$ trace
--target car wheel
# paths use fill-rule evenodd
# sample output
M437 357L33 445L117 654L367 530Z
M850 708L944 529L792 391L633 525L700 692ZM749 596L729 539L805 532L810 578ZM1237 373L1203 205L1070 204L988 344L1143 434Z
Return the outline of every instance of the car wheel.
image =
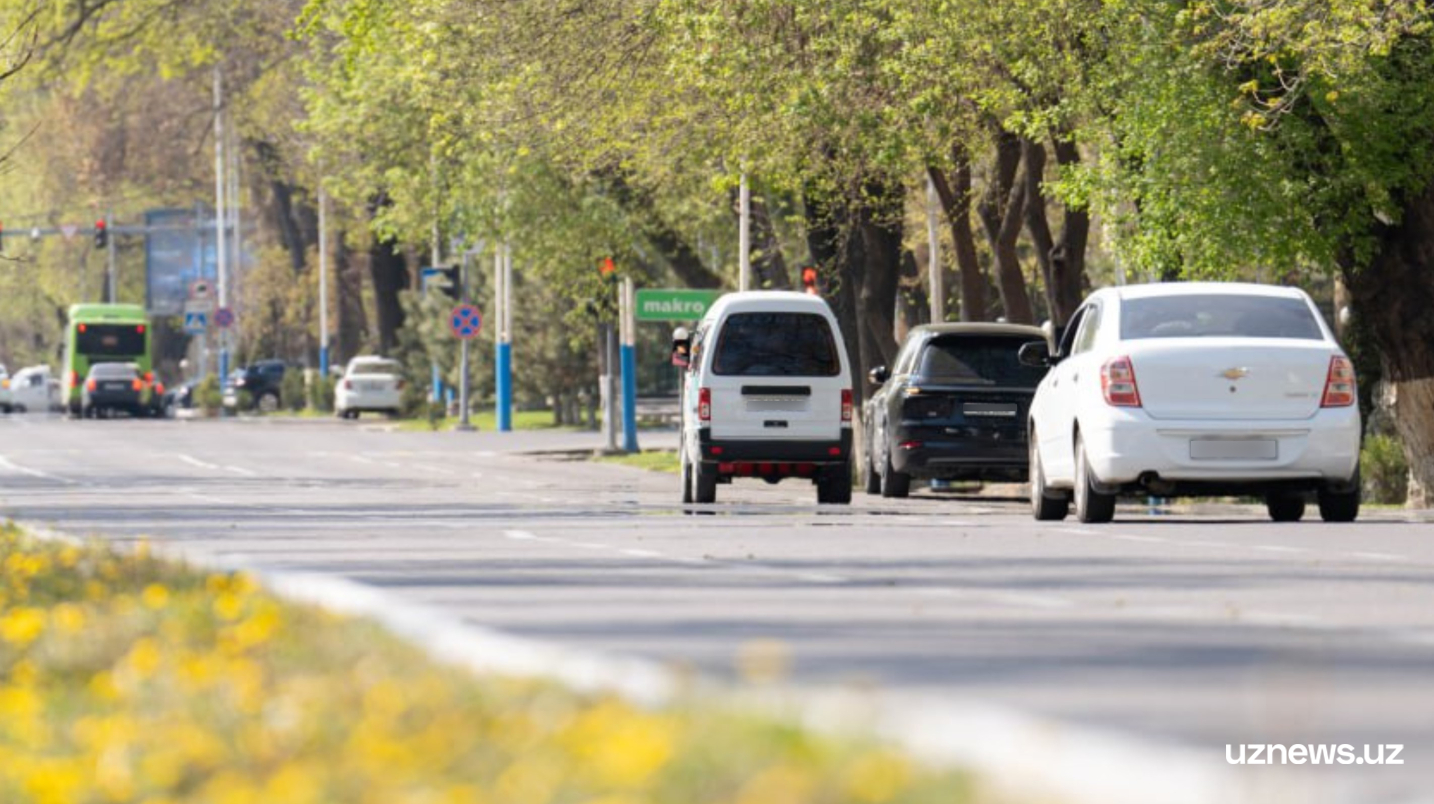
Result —
M257 407L259 411L265 414L272 414L278 410L280 401L278 396L271 392L266 392L260 396L257 403Z
M881 495L886 498L905 498L909 495L911 479L911 475L895 471L888 453L888 455L884 462L885 471L881 475Z
M868 452L865 463L864 478L864 490L867 495L878 495L881 491L881 479L876 470L875 465L872 459L872 455Z
M1327 522L1352 522L1358 517L1361 501L1361 485L1358 469L1350 482L1348 490L1341 491L1331 488L1324 488L1319 491L1317 497L1321 518Z
M852 486L851 468L849 464L824 468L818 476L817 485L817 496L819 504L849 504L851 500Z
M682 492L682 496L681 500L683 504L689 504L693 502L693 468L692 464L688 459L685 447L684 445L679 451L680 457Z
M1284 492L1271 492L1266 495L1265 501L1270 519L1276 522L1295 522L1300 520L1305 512L1306 504L1304 497L1298 493Z
M693 503L712 503L716 502L717 473L715 465L696 462L693 466Z
M1092 524L1107 523L1113 520L1116 498L1115 494L1101 492L1095 487L1098 480L1090 468L1082 438L1077 434L1075 445L1075 506L1078 519L1083 523Z
M1031 433L1029 469L1030 497L1034 519L1041 521L1061 521L1067 517L1069 510L1069 498L1062 492L1047 489L1043 470L1034 434Z

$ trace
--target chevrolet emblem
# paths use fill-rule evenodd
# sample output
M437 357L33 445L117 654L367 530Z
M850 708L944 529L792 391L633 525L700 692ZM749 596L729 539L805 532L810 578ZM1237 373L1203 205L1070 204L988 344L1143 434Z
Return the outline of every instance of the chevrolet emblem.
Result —
M1220 373L1219 375L1231 381L1239 380L1249 374L1249 369L1242 367L1232 367Z

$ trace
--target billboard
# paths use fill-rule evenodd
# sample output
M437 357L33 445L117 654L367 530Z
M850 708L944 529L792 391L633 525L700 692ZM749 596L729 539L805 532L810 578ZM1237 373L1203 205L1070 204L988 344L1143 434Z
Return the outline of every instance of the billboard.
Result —
M213 233L212 214L202 208L149 210L145 214L145 225L148 231L146 242L146 307L152 316L182 316L190 282L199 278L218 279Z

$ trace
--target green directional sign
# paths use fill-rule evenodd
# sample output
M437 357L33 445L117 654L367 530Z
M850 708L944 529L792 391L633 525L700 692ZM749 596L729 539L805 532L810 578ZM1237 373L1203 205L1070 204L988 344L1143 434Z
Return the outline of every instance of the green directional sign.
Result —
M641 289L636 291L636 319L646 321L684 321L700 319L722 292L713 290L672 289Z

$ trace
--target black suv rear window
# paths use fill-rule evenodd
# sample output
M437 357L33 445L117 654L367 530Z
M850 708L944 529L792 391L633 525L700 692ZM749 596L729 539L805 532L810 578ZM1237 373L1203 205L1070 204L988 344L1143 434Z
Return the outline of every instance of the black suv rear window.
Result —
M1212 294L1184 295L1126 299L1121 302L1121 340L1161 338L1233 337L1322 340L1324 335L1308 304L1303 299L1259 295Z
M832 330L824 316L809 313L773 312L735 313L725 319L717 343L713 361L714 374L726 376L794 376L823 377L838 376L842 370Z
M1046 370L1022 365L1017 358L1018 352L1023 344L1040 339L1020 336L948 336L933 338L924 348L920 357L916 373L923 381L940 383L1029 388L1037 387Z

